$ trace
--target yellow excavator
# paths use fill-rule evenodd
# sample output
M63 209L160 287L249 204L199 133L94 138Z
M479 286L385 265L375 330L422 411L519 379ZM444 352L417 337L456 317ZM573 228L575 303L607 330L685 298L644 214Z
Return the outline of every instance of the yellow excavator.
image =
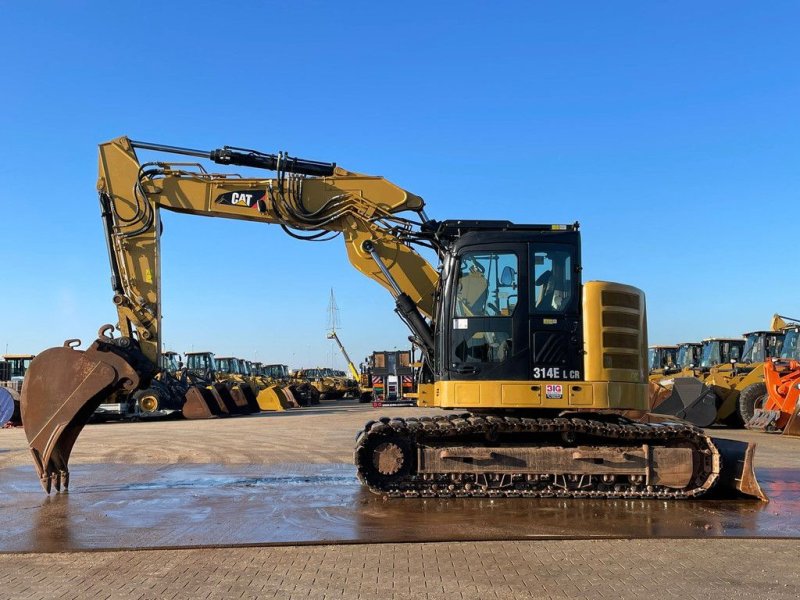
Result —
M354 454L358 478L372 492L389 497L537 497L686 499L734 488L763 499L752 469L753 445L712 438L693 426L678 421L634 422L621 415L621 410L648 410L647 349L644 292L632 286L600 281L582 282L579 225L516 224L503 220L429 220L421 198L380 177L358 174L328 163L228 146L210 151L139 142L122 137L100 145L98 192L108 244L119 333L105 326L89 349L79 350L75 341L41 352L32 363L22 393L23 424L44 490L67 487L69 454L90 413L111 392L145 387L158 362L161 338L160 210L275 224L294 237L316 242L340 235L352 266L388 290L423 357L418 386L418 405L453 410L445 416L389 418L368 422L358 435ZM195 159L274 171L274 177L262 178L210 172ZM416 249L433 249L441 264L434 268ZM141 162L136 150L162 153L162 160ZM165 162L165 155L195 157L194 162Z

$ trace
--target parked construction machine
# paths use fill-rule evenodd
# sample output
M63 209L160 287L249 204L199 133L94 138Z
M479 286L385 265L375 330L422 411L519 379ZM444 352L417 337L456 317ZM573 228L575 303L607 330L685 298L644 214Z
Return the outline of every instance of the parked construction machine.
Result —
M774 315L773 328L779 328L785 333L779 355L765 362L763 368L763 382L754 382L742 390L739 399L740 411L745 418L745 424L748 429L782 433L791 436L800 436L800 321L793 319L787 322L788 317Z
M716 423L740 428L753 414L743 414L740 409L739 394L754 382L763 382L764 374L763 366L765 360L778 354L784 335L783 331L771 329L767 331L756 331L744 333L742 338L711 338L703 342L699 367L685 369L669 378L651 379L651 401L652 409L657 413L677 416L703 427Z
M317 404L319 399L337 399L343 397L344 393L341 385L337 385L336 378L325 368L318 367L316 368L303 368L295 369L291 374L291 380L294 385L309 385L315 389L318 393L316 400Z
M264 376L270 384L277 385L284 392L291 407L315 405L319 405L319 391L307 382L299 381L294 381L291 376L287 365L283 364L270 364L263 365L262 372Z
M90 348L60 347L43 351L32 363L22 394L23 423L44 490L67 485L69 454L90 412L113 390L146 387L158 363L160 338L160 210L277 224L293 236L316 241L340 234L353 267L389 290L423 357L418 386L419 405L455 410L447 417L387 418L367 423L356 439L355 458L358 477L371 491L390 497L465 496L553 496L583 498L695 498L708 492L735 489L762 497L752 469L752 445L712 438L693 426L672 420L655 423L635 423L618 414L624 409L648 410L645 301L643 291L626 284L582 280L579 225L522 225L507 221L431 220L425 215L423 199L379 177L357 174L332 164L232 147L206 151L138 142L122 137L101 145L98 189L110 252L114 298L120 318L118 337L105 327ZM275 170L274 178L255 178L215 173L187 162L140 162L136 150L197 157L223 164ZM421 247L433 249L441 262L437 270L416 251Z

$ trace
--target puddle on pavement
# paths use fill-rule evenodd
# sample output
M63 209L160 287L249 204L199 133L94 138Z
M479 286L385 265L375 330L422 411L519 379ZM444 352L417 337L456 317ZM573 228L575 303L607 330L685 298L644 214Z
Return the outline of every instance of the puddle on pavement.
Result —
M238 465L140 465L100 464L75 466L72 470L73 489L67 494L45 496L29 466L0 471L0 551L30 551L43 552L100 549L315 543L373 543L377 542L616 537L800 537L800 469L758 469L758 478L771 501L727 500L662 501L658 500L487 499L384 499L367 492L357 483L353 466L344 464Z

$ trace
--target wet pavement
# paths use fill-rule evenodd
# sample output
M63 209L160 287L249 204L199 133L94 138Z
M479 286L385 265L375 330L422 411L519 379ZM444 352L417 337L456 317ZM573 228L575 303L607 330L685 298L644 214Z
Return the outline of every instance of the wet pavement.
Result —
M172 548L215 546L554 539L759 537L800 538L800 468L758 468L758 478L770 500L769 504L751 500L697 500L693 501L524 499L430 499L386 500L363 489L356 480L354 466L343 464L224 465L214 464L141 465L83 464L72 468L73 489L67 494L44 495L30 466L0 469L0 552L56 552L95 549Z

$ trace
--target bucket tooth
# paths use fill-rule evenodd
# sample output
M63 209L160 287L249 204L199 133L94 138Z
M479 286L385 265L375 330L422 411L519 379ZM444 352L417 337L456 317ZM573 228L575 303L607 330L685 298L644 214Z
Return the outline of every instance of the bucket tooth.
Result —
M97 407L117 391L132 392L141 384L147 385L154 371L154 365L144 357L135 341L128 338L111 339L102 335L110 326L101 329L101 336L84 352L69 346L51 348L39 354L32 362L24 380L21 397L21 410L23 425L35 466L44 490L49 493L54 486L57 491L67 488L69 481L68 461L75 441Z

